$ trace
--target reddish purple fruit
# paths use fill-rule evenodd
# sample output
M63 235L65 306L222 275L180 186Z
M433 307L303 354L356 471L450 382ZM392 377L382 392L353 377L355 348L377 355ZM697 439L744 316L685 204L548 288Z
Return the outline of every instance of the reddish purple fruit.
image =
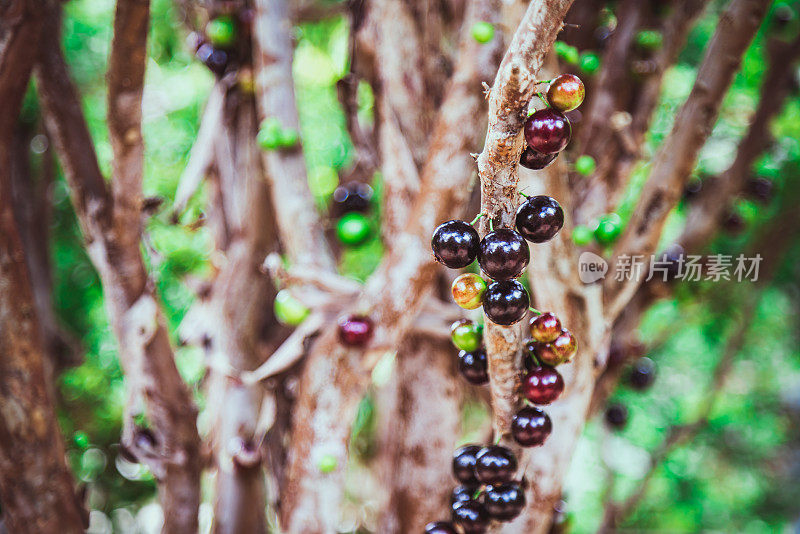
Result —
M571 138L571 126L568 119L559 111L548 108L534 112L526 121L524 127L524 134L529 147L542 153L550 154L562 151L567 145Z
M488 484L500 484L510 482L513 478L518 467L517 458L511 450L506 447L498 445L484 447L476 456L475 471L477 478L481 483Z
M338 327L339 340L345 345L352 347L363 347L368 343L372 336L373 332L373 323L371 319L365 316L351 315L339 320Z
M564 362L560 355L555 352L551 343L534 342L533 343L533 350L536 357L541 363L553 367L559 365Z
M528 406L521 409L512 419L511 432L512 436L517 443L525 447L530 447L542 445L552 431L552 424L549 417L543 410L532 406Z
M564 382L562 377L554 368L546 366L542 366L532 369L525 377L522 384L524 397L534 404L545 405L549 404L558 398L564 390Z
M563 226L564 220L564 214L563 210L557 201L551 197L544 195L539 195L527 199L518 209L515 220L516 229L526 240L536 243L543 243L553 238Z
M503 228L490 232L481 240L478 255L479 264L484 273L494 280L507 280L519 277L529 262L530 258L529 246L523 237L515 231L507 228Z
M522 153L520 159L520 165L531 170L539 170L543 169L552 163L558 155L558 153L546 154L533 149L527 146Z
M560 321L556 315L550 312L546 312L531 318L529 325L531 334L533 340L545 343L553 342L558 338L562 331L562 326Z

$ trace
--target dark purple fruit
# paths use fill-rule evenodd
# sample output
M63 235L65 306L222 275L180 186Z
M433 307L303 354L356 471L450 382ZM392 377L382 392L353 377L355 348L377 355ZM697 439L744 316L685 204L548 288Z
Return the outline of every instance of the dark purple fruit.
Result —
M527 291L522 284L515 280L505 280L507 281L494 282L489 285L484 296L483 305L484 312L491 321L499 325L511 325L522 319L528 311L529 303L529 297Z
M462 502L474 500L474 496L481 487L477 485L458 485L453 491L451 495L451 508Z
M362 182L351 182L340 185L336 188L332 196L332 211L334 216L339 217L350 212L365 212L369 210L371 201L373 196L373 190L371 186Z
M523 237L512 229L503 228L490 232L481 240L478 255L478 260L481 268L486 275L495 280L506 280L516 278L520 276L529 262L530 258L529 246Z
M214 48L214 46L209 43L202 43L196 51L196 57L217 76L221 77L225 72L229 63L230 58L228 52Z
M529 147L526 147L522 153L520 159L520 165L526 168L534 170L539 170L543 169L552 163L558 155L558 153L545 154Z
M439 521L433 522L427 524L425 528L425 534L459 534L454 524L448 521Z
M648 389L654 383L656 376L656 367L654 362L650 359L646 357L641 357L632 364L627 380L630 387L636 390L641 391Z
M483 349L469 352L461 350L458 355L459 361L458 367L460 372L468 382L474 385L483 385L489 382L487 356Z
M536 243L546 242L554 237L563 226L564 220L564 214L562 208L556 200L549 196L541 195L528 198L518 209L515 222L517 231L527 240Z
M478 254L481 241L476 230L468 222L457 220L452 220L439 225L434 232L431 242L432 250L437 261L450 268L456 269L465 267L474 261Z
M552 431L552 424L548 415L541 409L531 406L525 406L512 418L511 433L515 441L522 446L527 447L537 446L542 445Z
M466 445L456 450L453 457L452 466L454 477L463 484L468 485L477 485L479 482L475 473L476 459L477 454L483 449L478 445Z
M517 517L525 507L526 501L524 490L520 484L516 482L511 483L487 486L484 496L484 507L491 518L500 521L510 521Z
M610 403L606 409L605 414L605 420L607 425L613 429L620 430L626 426L628 418L628 410L623 404L617 403Z
M475 472L477 478L481 483L494 485L511 482L516 472L518 465L516 456L509 448L499 445L486 446L476 455Z
M763 204L768 204L772 198L773 194L773 182L763 177L755 177L750 179L749 179L745 187L745 191L748 197Z
M571 138L571 126L569 120L559 111L548 108L534 112L524 123L524 135L529 147L542 153L550 154L562 151L567 145Z
M488 528L490 519L485 509L482 504L476 501L468 501L457 504L453 507L452 514L453 522L459 525L465 534L482 534L486 532Z

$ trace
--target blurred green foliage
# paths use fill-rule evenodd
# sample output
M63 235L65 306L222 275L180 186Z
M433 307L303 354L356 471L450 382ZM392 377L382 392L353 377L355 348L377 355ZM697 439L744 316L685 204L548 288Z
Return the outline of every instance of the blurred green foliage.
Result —
M788 529L800 510L800 361L798 357L798 287L800 251L796 241L760 301L723 394L715 405L707 427L695 439L676 450L656 472L644 501L624 526L635 530L686 531L773 532ZM647 316L641 331L659 368L655 386L643 395L622 387L614 396L630 408L628 428L612 435L598 421L588 424L565 489L569 522L576 532L590 531L598 525L612 472L615 498L623 498L641 479L652 452L664 438L670 425L693 421L725 342L753 285L724 292L707 282L680 285L673 299L659 303ZM119 529L129 515L153 499L155 485L146 468L122 461L117 454L125 392L114 339L110 332L98 279L86 255L62 177L54 188L55 215L51 233L56 302L61 321L82 340L86 361L59 378L60 418L75 475L88 485L90 506L114 518ZM200 115L214 77L192 57L172 1L152 0L152 20L144 106L144 133L146 145L145 194L172 200L197 129ZM296 28L297 46L294 73L310 186L322 210L353 154L334 84L348 71L347 25L341 18ZM84 107L103 171L109 172L111 154L106 127L104 74L111 36L113 5L111 1L74 0L65 4L64 39L68 61L84 98ZM145 245L173 336L193 297L183 281L188 276L202 276L208 271L212 242L206 230L171 224L165 214L149 220ZM796 35L798 23L796 2L776 2L772 10L789 9L794 18L777 29L772 15L750 49L697 166L697 176L713 175L727 168L760 96L766 35ZM626 221L647 173L649 159L669 131L675 113L690 90L706 43L714 30L722 2L716 1L692 32L678 65L667 73L661 102L648 137L647 154L618 213ZM788 194L800 176L800 100L796 91L773 126L775 142L755 171L774 182L778 197ZM712 251L736 255L747 246L768 247L769 243L752 243L760 228L775 213L777 201L764 208L743 200L738 208L748 224L743 234L718 238ZM344 251L340 268L349 275L362 280L375 268L383 249L378 231L365 245ZM204 371L201 352L188 347L176 348L180 372L196 389ZM371 454L373 445L361 435L374 427L374 406L366 399L359 411L354 446L359 454ZM481 405L464 410L470 439L474 439L487 410ZM373 97L367 85L358 89L362 118L371 120ZM670 220L663 244L668 244L679 232L685 210L682 206ZM191 203L183 220L195 220L203 210L205 199L202 191ZM378 176L372 222L378 229L381 185ZM28 98L24 118L37 116L36 98ZM32 154L36 166L42 155Z

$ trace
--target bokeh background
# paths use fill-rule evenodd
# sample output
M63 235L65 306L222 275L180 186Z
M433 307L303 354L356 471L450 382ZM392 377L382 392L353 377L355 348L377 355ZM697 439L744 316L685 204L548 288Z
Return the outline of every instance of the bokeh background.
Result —
M688 282L679 284L672 298L660 302L647 315L641 329L642 352L657 364L657 378L653 387L642 393L622 384L612 398L626 406L630 417L622 430L611 430L601 416L587 425L568 479L560 528L574 532L592 531L599 524L607 498L626 496L646 475L651 457L675 425L694 423L709 396L715 367L732 335L741 334L733 346L733 367L713 405L708 420L689 441L675 448L653 473L650 488L624 528L636 531L800 532L800 360L797 341L800 328L800 231L791 227L795 241L772 280L761 288L746 282ZM117 454L124 401L124 385L98 279L86 255L64 181L59 170L52 192L55 208L51 233L57 312L65 328L79 340L85 353L83 364L65 371L58 380L59 416L74 472L85 485L92 512L91 532L150 532L158 522L154 480L146 467L128 462ZM186 31L171 0L153 0L147 81L144 100L145 193L171 204L214 77L194 56ZM353 155L336 94L335 82L348 71L347 23L341 18L296 27L297 48L294 69L302 136L312 190L322 211ZM202 190L192 201L180 224L171 224L167 208L148 219L145 244L173 337L193 298L192 283L208 274L213 241L202 225L193 225L206 205ZM734 207L743 224L715 240L710 252L736 255L742 250L765 250L771 245L760 229L782 202L797 202L800 177L800 93L796 87L772 128L776 140L754 169L754 175L771 181L771 199L740 199ZM108 174L111 154L105 122L105 74L114 6L112 0L72 0L65 5L64 35L67 58L84 99L84 106L103 170ZM696 170L697 180L709 179L729 166L763 88L765 34L796 35L800 26L800 6L792 2L774 2L772 13L748 52ZM647 147L650 155L669 131L674 114L690 91L703 50L714 29L723 2L713 2L692 33L676 67L668 72ZM343 253L341 272L363 280L377 264L383 249L377 231L373 240ZM31 150L36 172L45 172L53 158L41 129L34 91L29 92L22 119L32 130ZM367 464L374 453L375 412L369 396L362 403L354 432L353 451L359 462ZM177 347L178 366L185 379L194 386L201 411L203 404L200 383L205 372L202 351L192 347ZM464 440L476 439L487 415L484 406L474 402L465 409L466 427L475 429ZM647 156L619 212L623 220L628 216L647 171ZM372 98L366 86L359 94L360 109L367 121L372 113ZM676 235L682 213L680 208L669 227L665 242ZM375 222L379 221L380 177L376 177ZM202 507L204 529L210 524L210 504ZM358 487L357 465L353 485ZM613 8L606 14L613 23Z

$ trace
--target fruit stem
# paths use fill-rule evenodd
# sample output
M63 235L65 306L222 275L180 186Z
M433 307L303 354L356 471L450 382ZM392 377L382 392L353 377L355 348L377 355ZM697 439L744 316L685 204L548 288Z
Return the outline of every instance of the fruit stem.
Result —
M488 223L490 232L493 232L494 230L493 218L489 218Z
M519 194L526 199L532 198L530 196L526 194L521 191L519 191Z
M536 356L535 354L530 354L530 357L533 361L536 367L542 367L542 364Z
M532 307L529 307L529 310L535 315L541 315L542 313L542 312Z
M473 225L479 221L482 217L486 216L486 214L484 213L479 213L470 223L470 225Z
M550 104L547 99L545 93L539 92L535 93L549 109L551 107Z
M552 79L548 80L535 81L534 85L538 85L548 83L548 84L552 82L554 80Z

